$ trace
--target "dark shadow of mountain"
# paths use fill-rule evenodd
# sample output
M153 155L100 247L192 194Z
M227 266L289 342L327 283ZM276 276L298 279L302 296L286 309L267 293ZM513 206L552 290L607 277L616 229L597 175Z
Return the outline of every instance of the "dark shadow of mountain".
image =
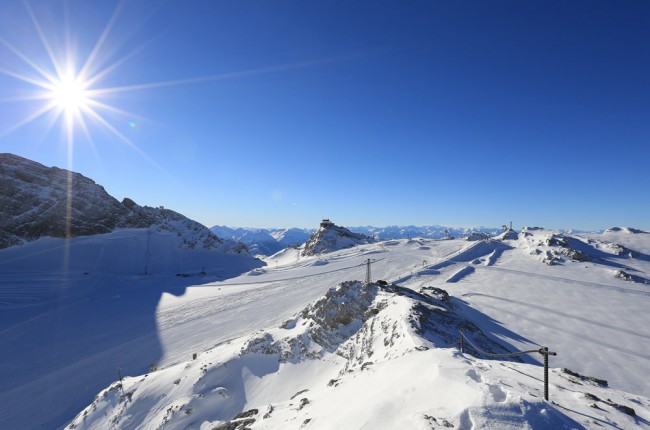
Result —
M4 352L0 357L0 402L3 406L0 415L3 428L26 428L47 429L62 428L81 410L92 401L96 394L118 378L118 367L123 376L144 374L155 368L164 354L159 335L156 314L163 293L179 296L185 294L187 287L235 276L264 263L247 256L221 254L218 264L223 268L210 267L206 274L185 262L182 266L190 269L176 275L173 270L162 273L164 264L152 275L85 271L78 265L55 271L42 269L56 252L76 252L65 250L35 252L37 245L18 250L8 249L0 252L0 349ZM104 252L106 247L83 247L83 253ZM16 252L34 251L31 256L16 259ZM150 257L150 267L155 267L154 257ZM190 257L193 252L187 251L182 258ZM77 261L86 257L80 254Z
M483 313L472 307L465 301L452 296L451 300L458 312L478 326L486 337L492 341L502 345L507 352L514 352L518 350L506 341L506 339L513 341L531 345L528 349L540 348L542 346L527 338L516 333L506 328L497 320ZM517 356L522 362L530 364L540 364L542 363L529 354ZM466 351L473 355L481 357L482 355L469 346Z

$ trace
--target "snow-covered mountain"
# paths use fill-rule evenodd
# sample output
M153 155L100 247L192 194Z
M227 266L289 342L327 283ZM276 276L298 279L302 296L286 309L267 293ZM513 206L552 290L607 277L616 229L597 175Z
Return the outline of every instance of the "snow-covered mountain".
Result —
M616 233L639 234L647 234L649 233L642 230L641 230L629 227L613 227L604 231L604 233Z
M442 288L424 288L419 292L390 284L366 284L356 281L342 283L277 327L229 342L162 371L117 382L106 389L70 423L69 428L160 428L179 429L204 427L220 429L257 428L435 428L452 427L457 420L480 422L482 428L501 428L512 419L512 411L526 411L535 417L533 423L544 422L548 428L565 428L576 423L570 415L547 407L539 395L539 387L516 372L536 372L534 366L514 364L522 360L509 359L505 368L492 370L494 363L453 351L461 329L475 345L491 353L507 353L506 348L491 339L458 311L461 307ZM622 393L605 389L597 383L581 384L578 376L555 371L556 378L573 391L608 399L611 405L637 405ZM500 380L506 379L520 383L532 392L522 396L509 393ZM591 398L571 402L579 410L588 410ZM524 416L517 421L518 428L525 428L529 419ZM408 391L402 391L404 377L413 384ZM620 422L632 420L614 409ZM445 395L436 392L443 383L446 387ZM167 390L168 396L157 396L161 389ZM384 410L391 403L400 410ZM242 412L246 405L257 406ZM410 373L420 368L416 377Z
M318 230L297 228L281 229L270 228L266 229L243 227L213 226L209 229L219 237L244 243L253 255L270 256L283 249L302 245ZM372 226L346 227L349 232L367 236L379 240L390 240L412 238L433 238L437 239L459 237L465 237L471 240L479 240L498 235L503 232L503 228L490 228L486 227L470 228L459 228L434 225L435 226L398 226L376 227Z
M283 265L256 275L260 297L250 302L263 315L284 300L284 311L266 323L266 328L234 338L216 337L217 346L145 375L128 377L107 387L71 422L67 428L272 429L382 429L405 428L515 429L650 428L650 398L638 392L648 390L637 377L650 371L645 342L627 350L630 341L648 336L648 327L633 324L643 320L650 293L611 275L612 264L648 273L650 260L638 249L635 257L616 253L616 247L601 236L583 237L533 228L506 234L499 240L473 241L420 239L382 242L301 259L298 250L287 250ZM544 400L543 370L540 354L491 358L482 352L501 354L515 350L535 350L547 345L559 355L551 358L549 403ZM368 255L378 256L373 273L390 280L364 284L358 281L335 282L337 278L361 275ZM295 295L308 291L322 293L295 311ZM550 266L538 257L549 249L556 251L557 263ZM601 314L602 306L615 306L626 310L626 316ZM570 251L579 248L590 260L574 259ZM464 352L458 350L459 331L467 336ZM250 288L250 284L223 283L223 288ZM178 298L179 306L187 310L188 301ZM580 279L585 268L591 273ZM604 348L609 354L596 353Z
M589 428L650 428L650 390L643 376L650 374L650 326L646 312L650 303L650 234L636 230L613 228L604 233L576 234L533 228L506 232L498 237L477 240L417 238L368 242L311 256L302 256L302 249L287 248L266 259L266 264L248 256L182 245L182 236L165 230L133 228L68 240L46 237L0 250L0 365L0 421L3 428L57 429L64 428L218 428L223 429L428 428L477 428L530 429ZM534 350L546 345L559 355L550 358L550 403L543 400L543 369L539 353L519 355L520 361L488 356L467 346L463 354L458 350L459 328L482 350L492 352ZM363 285L369 259L374 283Z
M330 252L355 246L356 245L368 243L374 240L370 237L362 234L354 233L344 227L338 226L326 219L322 221L318 230L312 234L308 241L306 242L302 251L302 256L310 256Z
M247 246L252 255L263 255L268 256L290 246L298 246L303 244L310 236L314 230L301 229L297 228L283 229L264 229L241 227L214 226L210 228L213 233L222 238L229 239L243 243Z
M0 154L0 249L34 240L43 237L52 237L56 238L86 236L108 233L120 228L149 228L157 232L166 232L177 235L183 239L180 246L192 248L212 249L230 253L248 253L245 245L229 240L223 240L208 230L205 226L169 209L140 206L127 197L121 202L110 196L103 187L80 174L55 167L46 167L36 162L11 154Z
M272 228L266 229L243 227L214 226L209 229L219 237L241 242L247 245L252 255L264 255L269 256L285 248L292 246L299 246L303 244L315 233L317 229L303 229L299 228L279 229ZM464 237L483 238L500 234L503 229L486 227L472 228L459 228L439 226L390 226L384 227L361 226L357 227L346 227L349 232L371 237L380 240L389 240L411 238L433 238Z
M270 256L283 249L292 246L299 246L305 243L316 230L296 228L282 229L273 228L265 229L246 227L237 227L215 226L209 229L219 237L241 242L247 245L252 255ZM501 235L505 229L493 227L459 228L435 225L429 226L393 226L381 227L369 226L345 227L351 232L365 235L378 240L389 240L413 238L433 238L437 239L450 238L467 238L471 240L480 240ZM559 230L563 232L573 234L600 233L575 230Z
M395 226L379 227L369 226L347 227L353 232L362 234L373 237L379 240L387 240L417 238L435 238L437 239L449 237L466 237L470 235L474 232L495 235L504 231L500 228L483 227L471 228L465 228L449 227L437 225L425 226L410 226Z
M290 229L281 229L271 232L272 235L278 242L284 248L291 246L298 246L304 244L314 232L316 230L312 229L288 228Z

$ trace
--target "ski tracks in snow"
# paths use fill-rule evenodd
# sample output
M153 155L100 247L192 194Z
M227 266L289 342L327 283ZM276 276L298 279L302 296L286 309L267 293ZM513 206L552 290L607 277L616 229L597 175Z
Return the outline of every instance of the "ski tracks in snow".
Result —
M650 292L648 291L637 290L632 288L621 287L587 281L583 281L574 279L542 274L511 269L507 269L500 267L495 267L490 266L486 267L482 267L481 269L498 271L518 275L543 279L559 281L561 282L575 284L588 287L608 289L621 292L641 295L642 296L650 297Z

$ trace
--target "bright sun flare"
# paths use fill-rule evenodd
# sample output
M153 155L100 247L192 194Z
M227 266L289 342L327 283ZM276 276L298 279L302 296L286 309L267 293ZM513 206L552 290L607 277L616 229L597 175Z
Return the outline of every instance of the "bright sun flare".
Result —
M105 118L104 113L109 112L116 114L119 118L131 121L135 115L100 101L103 96L117 92L123 92L138 88L138 86L113 88L97 87L97 83L113 71L135 53L137 49L111 63L107 62L108 57L102 56L102 50L120 9L117 9L84 62L75 61L78 54L67 44L63 50L54 48L46 36L29 3L25 1L25 6L34 26L35 32L47 53L45 61L34 58L21 51L5 40L0 38L0 46L14 54L15 58L32 69L26 73L18 72L2 67L6 56L0 62L0 73L7 75L37 87L34 92L16 100L34 101L42 99L45 103L6 130L0 130L0 136L6 135L33 122L44 115L49 117L48 131L55 123L60 123L66 133L69 152L73 147L75 134L80 132L84 134L90 144L94 145L89 126L93 125L105 129L138 152L141 152L133 142Z
M7 54L0 55L0 73L34 86L36 90L29 94L11 100L18 101L45 101L42 105L32 111L25 117L4 130L0 130L0 137L5 136L47 115L50 119L46 132L56 123L61 124L66 133L70 155L73 149L75 134L81 132L86 136L88 142L94 146L90 126L104 129L142 155L149 159L131 140L120 131L120 126L109 122L109 118L118 118L123 121L122 125L134 126L134 114L116 107L106 102L107 96L125 92L145 90L155 88L198 83L242 76L267 73L311 66L320 62L308 62L193 78L110 87L98 84L129 59L140 51L142 47L135 48L120 58L114 59L104 52L108 37L122 9L119 5L85 60L81 62L76 61L79 53L74 51L68 43L63 50L54 48L44 32L29 2L25 0L24 5L33 25L35 33L48 55L43 59L35 58L23 52L4 39L0 37L0 47L12 53L15 59L21 60L19 64L28 65L30 70L26 73L15 71L4 66L8 58ZM327 60L322 63L332 62Z
M87 90L87 83L71 74L62 77L59 81L54 83L50 93L51 98L54 103L67 114L73 114L78 112L87 108L90 101L89 94Z

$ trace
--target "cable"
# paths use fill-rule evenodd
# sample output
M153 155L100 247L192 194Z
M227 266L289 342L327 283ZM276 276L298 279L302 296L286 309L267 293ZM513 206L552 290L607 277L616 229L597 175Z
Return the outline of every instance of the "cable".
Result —
M464 334L461 329L460 333L463 338L477 351L485 355L493 357L509 357L536 352L541 353L542 348L538 349L530 350L514 352L513 353L501 354L488 353L488 352L482 350L472 343Z

